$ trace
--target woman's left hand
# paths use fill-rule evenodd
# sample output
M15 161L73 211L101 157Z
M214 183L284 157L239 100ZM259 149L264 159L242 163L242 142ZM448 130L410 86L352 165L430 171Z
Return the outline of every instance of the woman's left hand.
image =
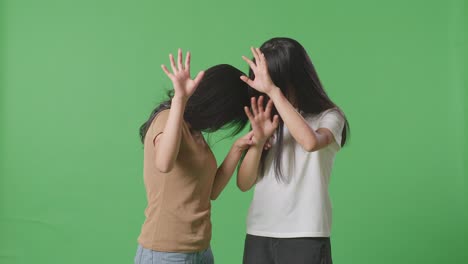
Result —
M254 135L252 130L245 135L235 141L234 145L239 151L243 151L247 150L250 146L254 144L253 141L253 137Z
M262 93L268 94L276 88L276 87L271 78L268 69L267 61L264 54L260 50L259 48L255 48L251 47L252 53L255 59L255 63L248 58L242 55L243 60L247 62L254 73L255 77L253 81L246 76L240 76L241 80L248 84L251 87Z
M244 151L248 149L251 146L255 144L254 134L253 131L251 131L239 139L238 138L234 144L235 147L240 151ZM272 141L274 137L273 135L270 139L268 139L264 146L264 150L267 150L271 148L272 146Z

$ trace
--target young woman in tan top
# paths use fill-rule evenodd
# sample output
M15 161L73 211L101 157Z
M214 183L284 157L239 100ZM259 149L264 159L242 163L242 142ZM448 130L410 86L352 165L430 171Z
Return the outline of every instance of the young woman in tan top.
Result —
M229 65L218 65L198 74L193 80L190 76L190 52L186 56L186 60L183 65L182 52L179 48L177 64L171 53L170 58L172 73L163 64L162 69L172 81L174 90L170 100L164 102L155 109L148 120L139 130L144 146L144 178L148 203L145 213L146 217L138 240L139 245L134 263L215 263L209 246L211 237L210 201L217 198L230 179L241 157L243 151L252 144L252 131L235 142L220 167L218 167L214 156L200 131L212 132L227 126L235 127L234 134L240 132L245 126L248 119L244 113L243 107L249 103L247 86L239 79L244 73Z

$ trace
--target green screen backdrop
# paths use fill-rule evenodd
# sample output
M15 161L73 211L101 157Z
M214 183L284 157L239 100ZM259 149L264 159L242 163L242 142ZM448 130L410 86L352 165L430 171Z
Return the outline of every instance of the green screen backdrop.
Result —
M468 263L467 226L467 74L467 6L463 0L438 1L406 0L380 1L363 0L349 1L209 1L25 0L2 0L0 6L0 137L0 264L107 263L132 263L146 203L142 174L142 146L139 142L138 129L156 103L162 100L171 83L160 69L160 64L168 62L168 54L180 47L193 53L192 64L193 72L221 63L228 63L248 71L240 55L249 55L249 46L258 46L271 37L284 36L295 38L306 47L330 96L347 113L352 131L350 144L338 154L332 176L331 191L334 213L332 240L334 262L339 264L412 263ZM213 233L212 246L217 264L241 264L246 215L252 194L239 192L233 179L218 200L213 202ZM234 139L222 139L222 131L209 137L219 164L227 152Z

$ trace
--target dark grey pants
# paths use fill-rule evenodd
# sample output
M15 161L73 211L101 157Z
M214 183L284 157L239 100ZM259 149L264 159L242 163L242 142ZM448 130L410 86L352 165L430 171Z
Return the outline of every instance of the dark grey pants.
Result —
M332 264L331 247L330 238L326 237L306 238L274 238L255 236L247 234L245 241L243 261L243 264Z

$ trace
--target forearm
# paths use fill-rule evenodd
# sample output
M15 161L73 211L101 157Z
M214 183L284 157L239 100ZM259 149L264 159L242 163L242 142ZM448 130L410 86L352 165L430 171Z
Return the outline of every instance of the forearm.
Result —
M219 168L218 169L215 177L211 194L211 199L213 200L217 199L231 178L242 155L242 150L233 146L232 146L229 152Z
M273 102L276 108L284 123L297 143L301 145L305 150L309 151L313 151L317 146L318 139L316 134L314 130L310 127L302 116L293 106L283 94L279 88L275 87L267 94Z
M172 170L178 154L180 145L181 138L183 117L185 109L186 100L179 98L174 97L172 100L171 106L167 122L163 132L158 140L158 143L156 149L156 164L159 170L163 172L167 172Z
M250 190L255 183L257 179L258 170L262 153L263 151L263 147L264 143L250 147L246 154L238 171L237 176L237 185L240 190L244 192Z

